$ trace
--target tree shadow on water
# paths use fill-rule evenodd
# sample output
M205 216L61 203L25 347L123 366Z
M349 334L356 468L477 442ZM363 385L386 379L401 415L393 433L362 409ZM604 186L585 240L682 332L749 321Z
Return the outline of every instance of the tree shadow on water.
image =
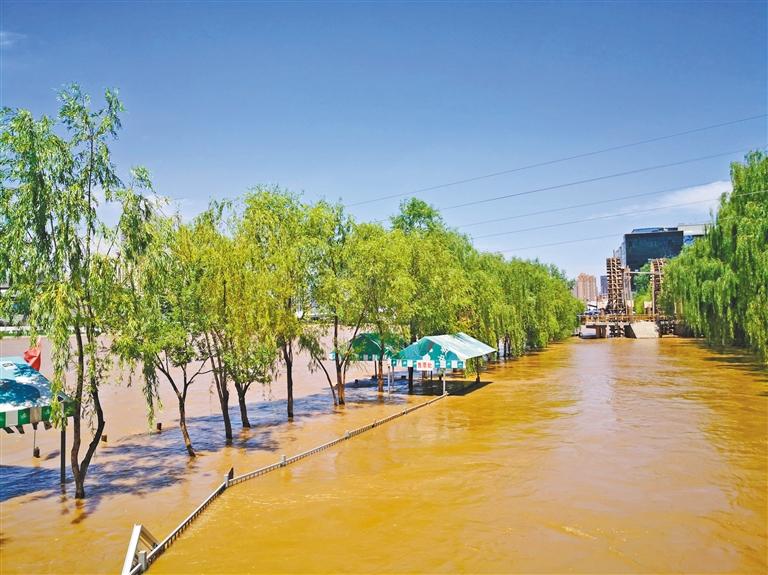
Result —
M334 407L327 392L297 398L294 403L295 416L292 421L288 421L285 400L263 401L247 405L251 428L240 431L240 415L238 405L230 406L230 417L233 425L234 437L231 445L226 445L222 418L218 413L188 418L187 422L193 445L201 457L191 458L187 455L179 426L168 427L161 432L142 433L131 435L100 447L89 469L86 481L86 500L72 522L80 522L97 508L103 498L120 494L129 494L142 497L185 480L211 476L215 472L208 470L200 472L201 458L229 449L277 452L281 447L277 432L315 418L380 403L404 403L408 399L401 395L378 394L375 389L361 388L350 388L347 393L348 404L342 408ZM0 490L0 503L17 497L28 496L27 501L71 497L73 489L69 455L67 451L67 494L62 495L58 467L4 465L0 467L2 486ZM56 450L48 454L43 461L59 460L60 451ZM64 507L63 513L70 512Z
M768 365L761 362L758 356L744 349L714 346L703 341L698 341L694 345L716 355L707 355L703 359L708 362L741 369L752 372L758 375L762 381L768 382Z

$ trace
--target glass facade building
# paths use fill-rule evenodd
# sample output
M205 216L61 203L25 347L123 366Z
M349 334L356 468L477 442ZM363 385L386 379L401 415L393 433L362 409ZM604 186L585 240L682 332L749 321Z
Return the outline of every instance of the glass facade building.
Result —
M628 267L635 272L651 259L660 258L670 258L678 255L682 249L684 242L684 233L682 229L676 228L641 228L624 235L624 240L618 251L618 256L621 260L622 265Z

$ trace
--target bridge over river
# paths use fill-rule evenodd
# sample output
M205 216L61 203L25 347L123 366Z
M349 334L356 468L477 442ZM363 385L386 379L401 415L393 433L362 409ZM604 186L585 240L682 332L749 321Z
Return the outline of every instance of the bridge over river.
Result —
M589 329L594 329L595 337L600 339L610 337L652 338L675 334L678 326L678 317L658 314L599 313L601 314L585 314L580 317L580 325Z

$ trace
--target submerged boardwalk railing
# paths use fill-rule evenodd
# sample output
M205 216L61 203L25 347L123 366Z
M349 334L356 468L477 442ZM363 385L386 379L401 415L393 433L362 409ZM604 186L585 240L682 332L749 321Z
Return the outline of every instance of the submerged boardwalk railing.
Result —
M162 541L158 541L147 529L140 524L134 525L132 534L122 570L122 575L137 575L145 572L154 560L158 558L208 506L230 486L258 477L299 461L376 427L436 402L449 394L445 393L440 396L397 412L384 418L375 420L371 423L347 432L342 436L291 457L282 456L278 462L235 477L234 470L230 469L222 484L215 488L213 492Z

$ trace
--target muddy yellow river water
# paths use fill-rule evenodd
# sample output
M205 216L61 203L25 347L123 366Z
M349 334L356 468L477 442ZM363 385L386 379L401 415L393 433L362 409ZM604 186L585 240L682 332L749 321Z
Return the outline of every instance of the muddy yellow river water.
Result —
M768 568L768 378L755 362L736 353L716 354L692 340L573 340L492 369L482 378L491 383L465 396L452 396L275 473L231 488L152 566L150 573L338 572L456 572L637 573L692 572L765 573ZM136 389L109 391L108 428L113 436L96 455L88 500L80 504L57 492L56 434L37 433L44 458L32 461L30 437L3 437L0 573L102 573L119 571L133 522L140 522L162 538L217 485L231 464L241 473L318 444L424 398L398 395L381 398L370 388L352 389L349 407L333 411L317 374L303 373L296 421L285 423L280 400L251 405L254 430L241 432L232 448L221 448L219 417L204 384L192 399L192 435L203 455L188 463L172 421L173 403L166 402L163 434L146 435ZM137 406L128 417L119 406Z
M765 573L768 479L766 437L768 390L764 372L734 356L713 354L686 340L573 341L495 369L486 375L493 383L465 397L451 397L287 469L229 490L152 568L153 573L201 572L220 573L247 572L714 572Z

